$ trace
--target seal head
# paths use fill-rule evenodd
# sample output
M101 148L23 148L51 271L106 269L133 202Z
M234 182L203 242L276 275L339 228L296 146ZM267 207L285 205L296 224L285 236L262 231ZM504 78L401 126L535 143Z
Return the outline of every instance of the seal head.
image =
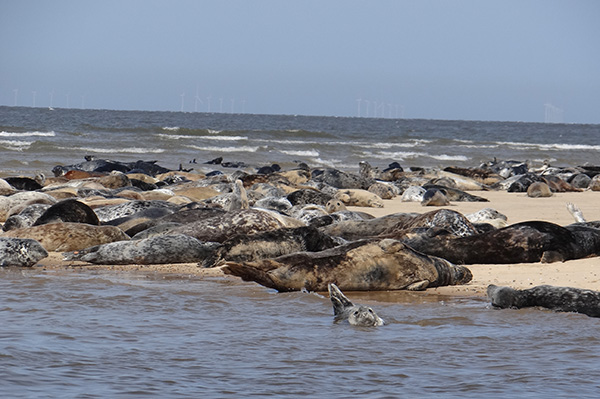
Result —
M339 289L335 284L331 283L328 286L329 295L333 305L334 313L336 322L347 320L351 325L362 326L381 326L385 324L384 320L377 315L370 307L362 305L354 305Z

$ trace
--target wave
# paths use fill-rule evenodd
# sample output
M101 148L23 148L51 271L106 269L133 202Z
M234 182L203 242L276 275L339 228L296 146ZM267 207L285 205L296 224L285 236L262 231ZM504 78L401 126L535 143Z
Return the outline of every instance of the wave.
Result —
M320 154L319 152L313 149L314 150L308 150L304 151L300 150L279 150L281 153L292 156L314 157L318 157Z
M226 147L206 146L202 147L202 146L191 145L186 147L200 151L217 152L257 152L261 146L244 146Z
M36 131L28 132L30 131L24 132L9 132L4 131L0 132L0 137L28 137L32 136L45 137L53 137L57 135L54 131L44 132Z
M7 150L14 151L22 151L27 149L35 142L31 141L11 140L0 140L0 147L1 147Z
M159 134L157 136L163 139L175 140L186 139L193 139L212 140L231 141L248 140L248 137L244 136L199 136L181 135Z
M469 159L468 157L461 155L449 155L445 154L437 155L430 155L428 154L427 156L434 159L444 161L468 161Z
M164 127L161 129L168 131L177 131L181 128L176 126L174 127Z
M600 145L575 144L557 143L551 143L547 144L535 143L513 142L496 142L500 145L504 145L517 148L528 149L536 149L544 151L553 150L558 150L562 151L567 150L587 150L596 151L600 150Z
M133 147L117 148L110 148L88 147L57 147L58 149L68 151L79 151L93 153L105 153L110 154L121 153L130 154L164 153L166 149L154 148Z

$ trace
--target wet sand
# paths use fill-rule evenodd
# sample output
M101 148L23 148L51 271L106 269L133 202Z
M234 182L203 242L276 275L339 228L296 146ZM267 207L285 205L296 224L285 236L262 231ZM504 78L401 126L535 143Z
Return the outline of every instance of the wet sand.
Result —
M426 290L425 294L469 296L485 296L485 290L489 284L506 285L516 288L526 288L543 284L600 290L600 259L596 257L549 264L536 263L503 265L491 264L467 265L473 274L473 280L465 285L434 288ZM587 220L600 220L600 192L589 191L573 193L555 193L551 198L528 198L525 193L508 193L504 191L478 191L472 193L490 200L490 202L453 202L448 208L466 214L488 207L493 208L507 216L509 224L532 220L543 220L563 225L572 224L574 220L566 208L566 204L572 202L580 208ZM117 273L140 273L178 277L219 277L237 279L237 277L226 276L218 269L205 269L198 267L196 263L157 265L92 265L82 262L63 261L60 253L50 253L49 257L42 260L35 267L57 270L72 268L84 270L111 270ZM363 211L378 216L399 212L412 212L423 213L439 208L435 207L424 207L417 203L402 202L399 197L391 200L384 200L385 208L364 208L350 207L349 209Z

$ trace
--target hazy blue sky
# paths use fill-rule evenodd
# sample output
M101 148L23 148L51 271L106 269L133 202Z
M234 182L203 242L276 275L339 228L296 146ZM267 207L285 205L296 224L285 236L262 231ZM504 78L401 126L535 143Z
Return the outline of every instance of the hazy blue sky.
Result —
M183 103L185 111L207 111L210 101L210 111L350 116L371 116L448 119L545 121L545 103L560 108L565 122L600 123L600 1L554 0L453 1L251 0L226 1L78 0L0 0L0 105L11 105L38 106L71 107L179 111ZM561 118L560 110L551 117Z

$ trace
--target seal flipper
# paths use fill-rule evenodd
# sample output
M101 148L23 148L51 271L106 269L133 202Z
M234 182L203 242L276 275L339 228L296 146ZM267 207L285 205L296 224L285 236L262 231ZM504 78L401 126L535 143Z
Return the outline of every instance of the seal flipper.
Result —
M269 288L275 289L279 291L291 291L275 283L268 273L269 269L264 270L248 263L240 263L228 262L222 267L222 271L226 274L237 276L241 278L245 281L249 281L256 282Z
M339 315L344 313L345 309L355 306L339 289L335 284L331 283L328 286L329 295L333 305L334 311L334 315Z

